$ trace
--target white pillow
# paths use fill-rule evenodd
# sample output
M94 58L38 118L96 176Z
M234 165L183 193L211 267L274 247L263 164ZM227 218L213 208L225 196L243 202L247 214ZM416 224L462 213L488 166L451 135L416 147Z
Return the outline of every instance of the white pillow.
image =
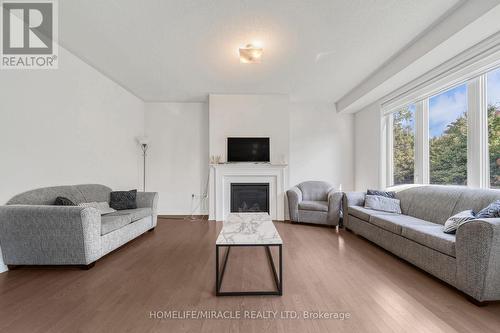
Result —
M468 221L475 219L474 211L470 210L465 210L450 217L445 223L443 228L443 232L449 234L455 234L459 226Z
M91 207L96 209L101 213L99 214L103 215L111 213L116 212L116 210L110 207L108 202L91 202L89 203L82 203L78 204L78 206L83 207Z
M395 199L382 196L374 195L365 195L365 208L387 212L401 214L400 201L399 199Z

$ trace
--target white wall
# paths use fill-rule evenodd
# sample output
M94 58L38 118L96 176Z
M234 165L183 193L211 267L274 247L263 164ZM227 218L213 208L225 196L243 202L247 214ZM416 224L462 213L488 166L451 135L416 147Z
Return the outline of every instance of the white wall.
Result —
M115 189L128 189L138 187L140 178L140 156L135 137L143 134L144 118L144 106L142 101L125 90L109 79L65 50L60 47L59 58L59 70L3 70L0 75L0 151L2 155L0 166L1 183L0 188L0 204L5 203L10 197L23 191L43 186L85 183L103 183Z
M146 103L145 112L145 131L152 141L148 157L148 190L160 192L159 213L166 215L179 215L190 214L195 207L194 214L207 214L207 207L198 207L200 198L192 199L192 194L199 195L204 193L207 179L209 152L209 140L213 140L214 146L213 154L224 154L226 149L226 137L231 135L272 136L272 143L278 142L282 147L277 149L273 145L274 159L279 159L281 154L285 154L289 168L289 185L293 185L302 181L315 179L328 181L337 186L342 184L344 190L354 189L354 177L353 162L354 154L353 115L336 113L332 105L325 103L289 103L285 95L224 95L230 98L217 98L215 112L205 103ZM209 135L209 122L215 130ZM211 95L212 107L215 99ZM266 120L263 127L262 119Z
M277 164L289 162L289 100L288 95L209 95L209 155L221 155L223 161L227 161L226 157L227 143L227 137L270 137L271 163Z
M198 205L203 201L198 197L192 198L192 194L198 196L204 193L208 175L208 103L146 103L145 112L145 131L151 142L148 154L147 167L148 174L147 181L147 191L159 191L159 214L166 215L203 214L207 214L207 207Z
M355 114L354 119L355 153L354 162L354 167L355 189L358 191L365 191L369 188L379 188L380 168L381 163L380 158L381 154L380 149L380 125L381 121L380 114L380 108L378 103L373 103Z
M290 142L289 185L292 186L306 180L322 180L330 182L337 187L342 184L342 190L352 190L354 186L353 162L354 156L353 114L338 114L332 104L324 103L290 103Z

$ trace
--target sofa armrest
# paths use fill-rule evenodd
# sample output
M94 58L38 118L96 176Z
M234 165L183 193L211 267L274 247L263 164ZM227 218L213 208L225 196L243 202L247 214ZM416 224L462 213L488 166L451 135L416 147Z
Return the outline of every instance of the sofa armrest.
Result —
M345 192L343 198L342 210L343 212L343 225L348 228L349 228L349 211L348 207L351 206L364 206L365 197L366 193L364 192Z
M483 219L472 220L461 225L458 229L456 235L457 282L458 288L478 301L496 300L500 299L500 218Z
M290 220L295 222L299 222L298 209L298 205L302 200L302 194L301 190L297 187L291 187L287 192L288 202L289 208Z
M366 193L364 192L346 192L345 195L345 203L349 206L364 206L364 204Z
M157 209L158 197L158 193L156 192L137 192L136 200L138 209L139 208L152 208L155 212Z
M337 226L339 223L340 218L342 209L342 202L344 194L343 192L335 190L331 190L328 194L328 220L329 224Z
M156 192L137 192L136 200L137 206L137 208L151 208L153 212L153 223L152 227L155 227L157 223L157 208L159 197L158 193Z
M15 205L0 206L0 243L5 263L12 265L68 265L72 264L87 265L97 260L101 255L101 220L100 213L94 208L89 207L65 206Z

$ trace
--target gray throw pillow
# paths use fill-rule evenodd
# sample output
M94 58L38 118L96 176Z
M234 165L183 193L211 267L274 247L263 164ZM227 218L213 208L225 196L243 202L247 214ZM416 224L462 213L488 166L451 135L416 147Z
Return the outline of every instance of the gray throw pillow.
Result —
M444 225L443 230L444 233L451 234L455 234L459 226L468 221L475 219L474 212L471 210L466 210L452 216L448 218Z
M400 200L376 195L365 195L365 208L387 212L401 214Z
M83 207L91 207L96 209L99 211L101 215L103 215L111 213L116 212L116 210L110 207L108 203L106 202L92 202L88 203L82 203L78 204L78 206Z
M396 195L396 192L392 191L384 191L368 189L367 191L367 195L373 195L382 196L395 199Z
M500 200L496 200L480 211L476 214L476 219L483 218L499 218L500 216Z

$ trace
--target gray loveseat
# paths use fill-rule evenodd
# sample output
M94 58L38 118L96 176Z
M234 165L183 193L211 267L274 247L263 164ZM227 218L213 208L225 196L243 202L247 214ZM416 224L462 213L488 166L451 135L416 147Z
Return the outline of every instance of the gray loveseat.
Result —
M287 191L288 202L289 206L290 220L294 222L321 224L337 226L341 215L341 211L343 192L336 191L331 184L321 181L306 181L295 186Z
M477 302L500 300L500 218L480 219L469 221L459 227L455 235L445 234L442 230L445 222L450 216L470 208L477 212L492 202L500 198L500 190L484 190L447 186L418 186L397 191L396 196L401 202L402 215L371 210L363 208L365 193L355 192L344 194L344 223L345 227L366 238L464 292Z
M36 189L17 195L8 201L6 205L0 207L0 246L2 250L4 262L10 267L18 265L81 265L87 268L92 267L93 263L103 256L156 226L158 193L149 192L137 192L137 209L123 210L101 216L96 208L73 206L54 206L53 204L57 196L66 197L77 204L84 202L98 202L109 201L111 189L103 185L91 184L86 185L62 186Z

